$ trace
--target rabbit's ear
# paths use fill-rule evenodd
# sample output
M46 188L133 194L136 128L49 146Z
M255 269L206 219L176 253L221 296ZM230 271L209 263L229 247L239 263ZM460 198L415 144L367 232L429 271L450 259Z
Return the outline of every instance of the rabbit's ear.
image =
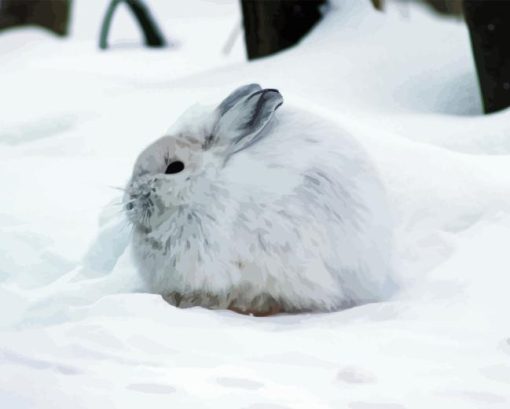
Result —
M283 98L277 89L260 89L260 87L253 85L248 85L237 90L226 99L218 108L219 119L214 129L214 137L218 145L225 146L228 154L232 154L248 147L260 139L263 134L262 131L271 121L277 108L283 104Z
M220 104L217 109L220 116L224 115L230 109L243 98L248 96L262 89L259 84L247 84L236 89L226 98Z

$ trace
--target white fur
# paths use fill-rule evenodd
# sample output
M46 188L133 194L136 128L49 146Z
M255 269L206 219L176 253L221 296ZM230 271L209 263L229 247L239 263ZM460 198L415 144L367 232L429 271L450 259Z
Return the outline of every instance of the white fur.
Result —
M391 277L391 226L383 189L366 155L351 136L324 119L284 104L264 131L264 137L245 149L227 157L223 148L228 141L220 135L214 146L204 150L201 145L217 127L218 115L215 109L195 108L185 114L166 136L147 148L138 158L128 192L151 192L154 204L152 215L141 224L139 209L133 209L134 230L133 247L137 267L151 291L164 295L170 302L183 306L200 305L211 308L234 307L243 310L266 310L276 303L286 311L327 311L383 299L389 296L393 288ZM164 175L165 157L178 158L186 164L185 170L176 175Z

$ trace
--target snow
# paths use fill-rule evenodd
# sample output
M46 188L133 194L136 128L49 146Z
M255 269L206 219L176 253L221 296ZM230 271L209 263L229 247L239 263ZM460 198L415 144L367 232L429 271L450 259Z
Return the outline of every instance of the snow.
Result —
M112 49L104 53L96 49L98 26L106 1L74 1L72 37L63 41L35 28L6 31L0 35L0 186L0 408L82 408L142 407L277 409L304 408L392 409L445 407L458 408L508 408L510 404L510 300L508 296L510 255L510 124L508 111L483 117L467 32L462 22L438 17L418 5L391 5L384 14L373 12L368 1L335 0L324 21L298 47L257 62L245 63L241 38L227 58L220 50L240 19L237 1L150 2L173 47L160 50L142 48L127 14L120 15L112 32ZM129 255L129 230L116 204L122 193L112 188L125 185L140 149L158 137L187 106L197 101L216 102L235 87L248 81L279 88L286 99L333 119L351 132L370 154L387 190L396 222L398 275L402 289L392 300L328 314L280 315L268 318L247 317L230 312L172 308L155 295L144 293Z

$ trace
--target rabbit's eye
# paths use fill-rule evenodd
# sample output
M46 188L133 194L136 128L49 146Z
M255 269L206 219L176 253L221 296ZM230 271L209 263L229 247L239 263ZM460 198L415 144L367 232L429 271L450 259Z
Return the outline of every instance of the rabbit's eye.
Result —
M171 162L167 167L165 173L168 174L175 174L181 172L185 167L184 163L181 161L173 161L175 162Z

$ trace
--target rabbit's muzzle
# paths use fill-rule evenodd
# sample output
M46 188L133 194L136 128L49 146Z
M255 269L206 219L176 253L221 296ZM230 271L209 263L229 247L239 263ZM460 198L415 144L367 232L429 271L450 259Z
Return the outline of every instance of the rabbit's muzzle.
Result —
M140 227L151 228L151 220L156 210L155 203L157 199L155 196L155 188L149 185L145 184L141 186L133 184L128 187L124 200L124 210L129 220L135 225Z

